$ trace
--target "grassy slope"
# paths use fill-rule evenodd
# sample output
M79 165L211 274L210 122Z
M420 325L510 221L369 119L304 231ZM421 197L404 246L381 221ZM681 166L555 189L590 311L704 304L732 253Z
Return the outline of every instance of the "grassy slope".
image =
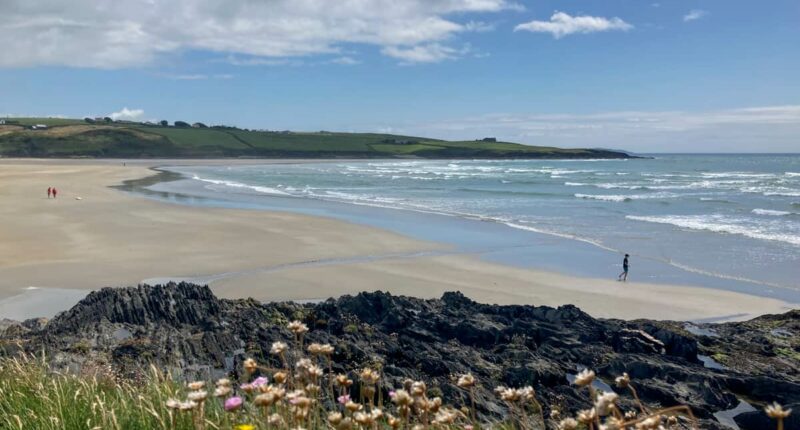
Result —
M12 118L17 125L0 126L0 156L37 157L180 157L193 158L228 157L293 157L316 158L346 157L367 158L394 157L449 158L615 158L625 155L606 151L529 146L511 143L467 141L457 142L415 137L368 133L302 132L263 132L232 129L160 127L129 123L120 123L89 125L80 120L43 118ZM49 130L29 130L19 127L45 123Z

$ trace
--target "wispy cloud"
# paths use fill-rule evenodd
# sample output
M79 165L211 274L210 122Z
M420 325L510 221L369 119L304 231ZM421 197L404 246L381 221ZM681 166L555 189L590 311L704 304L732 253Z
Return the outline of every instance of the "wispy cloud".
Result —
M334 64L345 65L356 65L361 63L361 62L351 57L347 56L341 56L343 57L338 57L331 60L329 62Z
M162 74L161 76L169 79L178 80L183 80L190 81L197 80L220 79L233 79L235 76L232 74Z
M797 152L800 133L800 105L785 105L695 112L681 111L657 111L653 112L633 111L605 112L586 114L494 114L404 127L408 133L455 139L473 139L485 135L499 136L507 140L536 144L575 147L616 147L640 151L746 151L756 147L766 151Z
M107 115L107 116L116 121L119 120L123 120L136 121L141 119L144 115L144 109L130 109L124 106L120 111L114 112Z
M635 27L630 24L617 17L609 18L590 16L586 15L580 16L572 16L566 13L557 11L551 16L549 21L533 21L526 23L517 25L514 31L526 31L552 34L554 38L558 39L568 35L579 33L580 34L611 31L627 31Z
M100 0L72 0L66 8L63 0L4 0L0 17L0 40L14 40L0 49L0 67L67 66L112 69L152 64L159 57L190 50L236 55L280 59L336 54L345 46L358 44L375 46L388 52L397 52L398 48L412 53L417 46L424 50L454 39L464 32L489 31L491 25L469 19L471 14L489 14L509 10L522 10L523 6L510 0L361 0L339 2L324 0L272 0L268 1L228 0L223 7L216 0L148 0L144 2L107 2Z
M709 14L708 13L707 11L698 9L693 9L683 16L683 20L684 22L688 22L701 19L702 18Z
M422 63L435 63L443 61L456 59L470 52L471 48L468 44L459 49L436 43L431 44L414 46L412 47L400 47L392 46L384 48L381 52L385 55L402 60L400 64L407 65Z

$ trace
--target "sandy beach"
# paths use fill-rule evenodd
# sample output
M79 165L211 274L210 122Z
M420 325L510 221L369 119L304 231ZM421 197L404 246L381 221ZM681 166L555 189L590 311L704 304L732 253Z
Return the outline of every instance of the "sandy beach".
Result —
M276 212L190 207L151 200L110 188L122 181L153 175L152 167L165 162L135 162L75 160L0 160L0 318L48 317L74 304L83 293L103 287L133 285L146 280L179 279L206 280L219 297L235 298L250 297L260 300L312 300L369 290L381 290L427 298L440 296L443 292L458 290L478 301L487 303L549 305L574 304L596 317L676 319L743 319L760 314L784 312L791 306L778 300L706 288L593 279L492 264L471 256L451 254L447 245L411 239L391 232L330 219ZM47 199L48 185L59 189L58 199Z

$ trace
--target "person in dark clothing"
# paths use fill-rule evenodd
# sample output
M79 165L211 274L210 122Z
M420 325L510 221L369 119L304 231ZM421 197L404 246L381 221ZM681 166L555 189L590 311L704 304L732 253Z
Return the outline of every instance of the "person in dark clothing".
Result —
M53 187L52 190L52 195L54 199L55 199L57 195L57 191L55 187Z
M629 268L629 254L625 254L625 256L623 262L623 272L619 274L618 281L621 281L626 282L627 280Z
M51 197L52 191L52 187L48 187L47 191L47 195L48 199Z

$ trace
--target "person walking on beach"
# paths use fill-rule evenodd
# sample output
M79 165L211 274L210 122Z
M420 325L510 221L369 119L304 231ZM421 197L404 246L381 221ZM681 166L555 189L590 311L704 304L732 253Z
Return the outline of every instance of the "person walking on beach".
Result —
M629 268L629 254L625 254L625 256L623 262L623 271L618 277L618 281L626 282L627 280Z
M57 195L57 190L54 186L52 189L52 197L55 199Z
M47 191L47 195L48 199L50 199L52 192L52 187L48 187Z

